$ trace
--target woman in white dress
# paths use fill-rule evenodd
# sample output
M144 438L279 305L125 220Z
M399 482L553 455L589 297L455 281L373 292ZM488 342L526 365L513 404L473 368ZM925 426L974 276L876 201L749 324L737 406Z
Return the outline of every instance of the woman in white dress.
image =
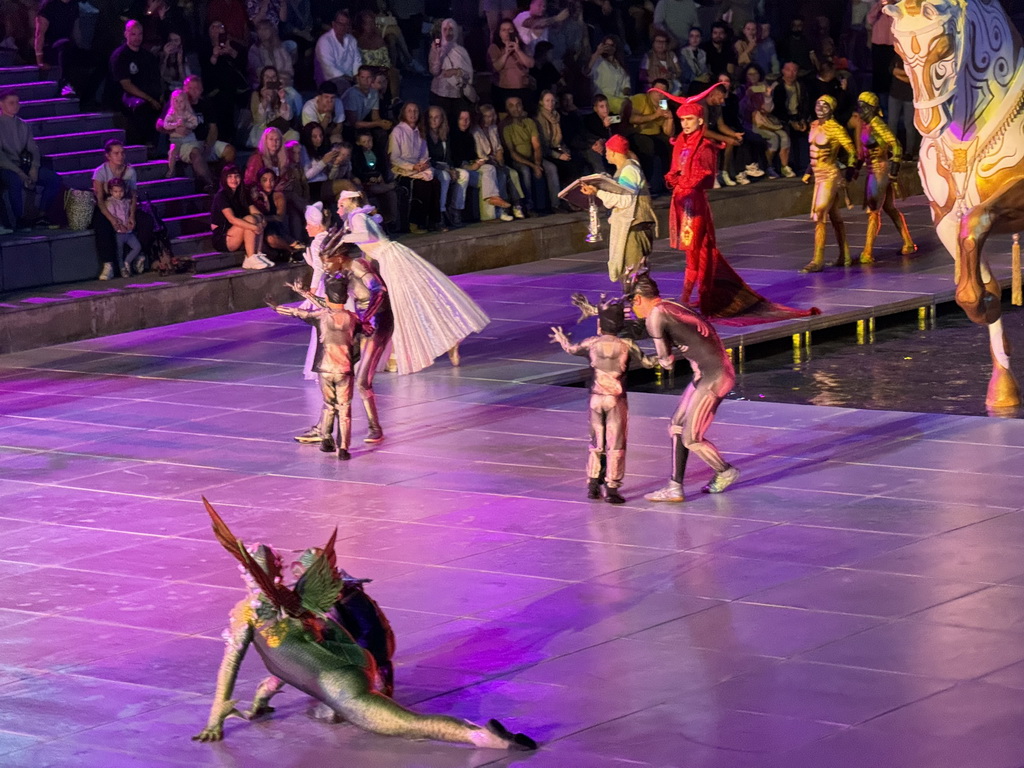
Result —
M313 269L313 273L310 284L310 292L319 297L325 297L324 280L324 271L320 253L321 248L328 234L324 224L323 202L318 202L305 208L306 231L312 241L303 254L304 261ZM316 351L318 330L315 326L311 328L311 336L303 370L305 380L317 380L318 374L312 371ZM310 310L314 308L314 303L307 299L299 307L304 310Z
M379 272L387 288L394 317L393 353L399 374L414 373L431 365L438 356L447 352L453 365L459 365L458 346L469 334L482 331L491 320L473 300L442 272L404 245L389 239L380 226L380 218L358 192L344 191L339 195L338 212L343 221L346 231L341 241L355 244L379 265Z

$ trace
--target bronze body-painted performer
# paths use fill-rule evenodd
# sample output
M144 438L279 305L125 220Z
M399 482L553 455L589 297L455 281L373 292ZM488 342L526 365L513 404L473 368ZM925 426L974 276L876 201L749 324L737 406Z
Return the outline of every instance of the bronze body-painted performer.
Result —
M218 540L242 565L250 593L232 609L230 626L225 635L227 643L218 674L217 688L206 727L193 738L199 741L221 741L224 721L229 717L253 716L238 711L231 697L242 660L249 647L254 646L273 678L311 695L345 720L370 732L414 739L431 739L497 749L536 749L536 742L521 734L512 734L494 719L484 727L450 716L418 714L403 707L375 688L377 675L375 659L330 614L343 588L333 553L336 531L293 588L284 586L280 557L270 548L260 544L251 552L235 537L204 498ZM266 700L256 699L256 709L266 711Z
M905 219L896 204L899 171L902 161L902 147L881 116L878 96L870 92L862 92L858 97L858 113L862 124L856 134L859 158L865 169L865 207L868 213L868 222L866 244L860 256L860 262L867 265L874 262L873 250L876 238L880 230L883 210L890 218L899 232L902 239L901 255L906 256L913 254L918 249L911 236Z
M830 96L826 95L819 98L814 106L817 119L811 125L808 136L810 148L810 167L803 178L805 183L810 183L813 178L814 188L811 216L815 223L813 259L800 270L806 272L819 272L823 270L827 220L831 222L839 248L839 256L836 261L836 266L847 266L852 264L846 234L845 224L840 213L841 200L845 198L845 182L852 180L856 153L852 140L845 130L833 117L837 102ZM844 170L839 167L840 154L845 154L848 167Z
M918 165L937 234L955 261L956 301L973 322L987 326L993 365L986 401L991 409L1015 408L1021 404L1020 388L1010 368L1010 347L1001 322L1001 289L981 251L991 233L1015 233L1024 227L1024 42L997 0L900 0L883 9L892 17L896 50L903 59L914 91L915 125L923 137Z
M316 309L308 310L271 304L272 308L279 314L298 318L313 326L317 333L312 369L317 374L323 400L322 416L314 429L321 437L321 452L333 452L336 448L339 460L348 460L351 435L351 403L353 391L353 371L359 356L357 336L363 329L360 319L344 307L348 297L348 279L328 275L324 281L323 306L315 302ZM292 286L303 295L308 294L297 286ZM367 335L372 335L373 327L367 327ZM334 439L335 423L338 431L337 440Z
M597 307L599 335L589 337L574 345L560 327L552 327L552 341L560 344L565 352L589 358L594 374L590 390L589 409L590 443L587 465L588 484L587 493L589 499L600 499L602 484L605 488L605 499L608 503L619 504L626 502L619 491L624 479L628 422L628 408L625 379L631 361L639 362L649 369L657 364L656 360L644 354L631 339L618 338L624 327L624 311L621 299L602 303Z

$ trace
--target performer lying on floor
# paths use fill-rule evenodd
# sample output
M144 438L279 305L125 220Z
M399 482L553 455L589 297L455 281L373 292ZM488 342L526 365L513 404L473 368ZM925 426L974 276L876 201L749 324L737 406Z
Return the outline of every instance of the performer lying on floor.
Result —
M329 615L343 586L337 574L334 550L335 533L300 581L291 588L284 586L280 556L266 545L257 545L250 551L236 538L204 498L218 541L242 564L249 593L231 612L231 623L225 635L227 644L218 674L217 688L206 727L193 740L216 741L223 739L223 723L228 716L245 717L231 699L238 672L249 646L253 644L270 673L281 681L313 696L347 721L363 729L379 734L462 743L485 748L531 750L538 745L526 735L511 733L493 719L485 728L459 718L440 715L422 715L404 708L375 688L376 666L372 655L354 641L352 636Z

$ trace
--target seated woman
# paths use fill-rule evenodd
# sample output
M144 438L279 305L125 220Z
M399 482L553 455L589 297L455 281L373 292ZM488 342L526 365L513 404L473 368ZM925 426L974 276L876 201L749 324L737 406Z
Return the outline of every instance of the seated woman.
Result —
M270 20L263 20L255 25L257 41L248 50L248 70L249 80L255 90L260 90L263 77L262 73L267 66L276 70L280 84L291 107L292 115L296 116L301 113L303 102L302 95L294 88L294 65L291 51L288 46L295 46L294 42L282 43L277 28Z
M542 157L542 163L547 183L549 199L554 207L559 199L558 194L561 188L580 176L579 164L573 156L564 139L561 128L561 117L558 111L555 97L551 91L544 91L541 95L535 119L538 126ZM567 206L562 202L559 207Z
M426 136L428 154L435 177L440 181L440 203L442 217L450 228L459 228L463 226L461 213L464 209L469 178L468 172L455 165L452 157L449 125L445 111L440 106L431 106L428 111L428 128Z
M392 172L410 191L410 229L414 234L437 230L440 217L440 183L435 177L428 154L427 146L420 123L420 107L412 102L407 102L402 108L399 121L393 129L389 139L388 152Z
M222 252L232 252L244 247L246 256L242 265L242 269L263 269L274 264L261 251L264 228L263 221L251 212L251 202L238 167L229 163L223 168L220 178L220 186L212 201L210 212L211 218L212 242L215 249Z
M451 133L451 156L454 164L468 173L470 187L479 187L483 198L488 203L498 209L498 217L503 221L512 221L513 217L510 212L512 205L501 197L497 187L495 167L487 162L487 158L479 154L472 126L472 113L468 110L460 110L458 117L458 123Z
M260 72L258 88L253 91L250 100L250 109L252 117L252 126L250 130L247 146L255 148L268 127L273 127L281 131L284 141L297 140L300 136L292 127L293 114L291 103L279 77L278 69L268 65Z
M265 169L258 175L256 183L249 191L250 213L263 223L263 239L265 246L271 249L271 257L276 256L283 260L294 256L303 249L302 244L295 242L291 235L286 222L287 203L284 195L278 188L278 178L272 169Z
M483 158L486 164L495 170L495 191L504 200L509 200L512 205L512 216L517 219L525 218L522 204L524 197L519 174L506 165L504 149L499 136L497 113L493 105L486 104L479 106L479 125L473 129L473 133L478 157Z
M116 247L117 222L107 210L104 204L109 192L108 183L115 178L122 179L125 187L125 197L130 200L131 223L134 229L137 200L137 188L138 180L136 170L127 162L123 141L112 139L107 141L104 147L105 160L94 172L92 178L93 190L97 204L94 212L92 224L101 265L100 280L110 280L114 274L112 258Z
M759 65L751 63L746 70L746 80L747 84L740 102L740 115L745 131L752 131L767 142L766 158L767 166L767 173L770 178L778 178L779 174L775 171L774 160L777 154L779 158L781 174L787 178L792 178L796 175L790 166L790 137L781 120L773 114L774 106L773 92L775 85L766 85L763 79L763 72Z
M301 144L300 162L309 190L309 196L312 201L321 201L323 184L328 179L327 170L335 161L340 153L338 148L332 148L329 144L323 128L319 123L311 122L302 127L300 144Z

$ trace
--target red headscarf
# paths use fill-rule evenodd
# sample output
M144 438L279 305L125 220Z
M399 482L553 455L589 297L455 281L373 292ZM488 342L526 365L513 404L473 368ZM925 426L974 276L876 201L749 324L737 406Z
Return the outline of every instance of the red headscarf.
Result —
M623 136L618 134L610 137L605 143L606 149L616 153L628 156L629 151L629 144L627 139Z

